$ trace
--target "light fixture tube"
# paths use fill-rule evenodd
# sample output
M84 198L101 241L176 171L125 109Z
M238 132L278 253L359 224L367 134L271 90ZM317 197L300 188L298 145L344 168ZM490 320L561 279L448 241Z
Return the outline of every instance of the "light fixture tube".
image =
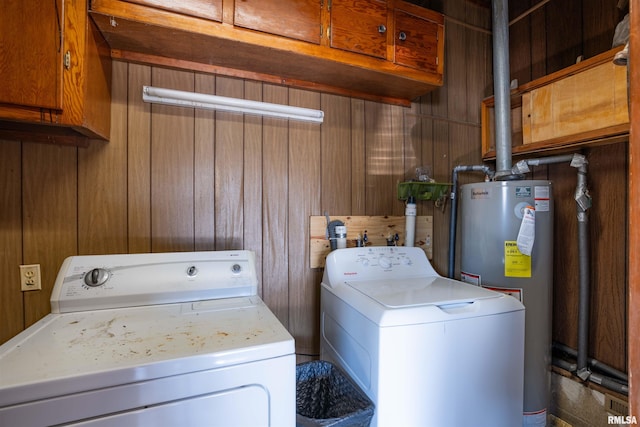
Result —
M153 103L178 106L242 113L288 119L317 123L322 123L324 115L323 111L319 110L248 100L191 92L160 88L149 86L143 86L143 101Z

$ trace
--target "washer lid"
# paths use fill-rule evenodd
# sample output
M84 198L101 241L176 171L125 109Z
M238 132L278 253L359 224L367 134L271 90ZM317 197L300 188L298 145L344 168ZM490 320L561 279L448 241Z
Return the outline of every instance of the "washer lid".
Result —
M432 305L440 307L457 304L470 303L483 299L501 297L498 293L480 287L441 277L435 276L396 280L397 281L382 280L347 282L348 285L370 298L389 308L399 308Z

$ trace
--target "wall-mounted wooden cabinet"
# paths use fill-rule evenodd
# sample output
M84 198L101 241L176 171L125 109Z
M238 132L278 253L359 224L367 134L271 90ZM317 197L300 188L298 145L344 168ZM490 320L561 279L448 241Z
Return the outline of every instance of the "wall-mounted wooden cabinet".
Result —
M185 0L177 1L155 0L124 0L129 2L158 8L191 16L222 22L222 0Z
M629 129L627 68L613 64L612 60L614 56L622 47L618 47L549 75L521 86L511 92L512 151L514 155L535 153L545 151L567 149L590 144L614 143L628 139ZM494 100L492 96L482 102L482 150L484 159L491 159L495 157L494 108Z
M3 4L3 23L0 27L0 53L3 83L0 92L0 138L78 145L86 145L89 138L108 139L110 128L110 102L111 62L107 45L95 26L88 17L86 0L57 0L53 2L42 2L34 0L10 0Z
M360 1L332 0L330 11L330 44L332 48L341 49L347 51L371 56L376 58L387 59L388 32L389 28L387 2L383 0L366 0Z
M435 21L424 16L419 16L397 8L394 14L395 21L394 50L394 61L396 64L410 67L425 71L433 72L437 72L440 66L438 51L439 47L439 26Z
M322 0L304 0L292 2L277 0L242 0L234 3L234 16L233 21L235 26L266 33L290 38L320 45L322 31L321 16Z
M412 100L442 85L444 44L444 15L398 0L346 0L264 1L252 0L224 1L219 13L219 0L193 0L177 6L168 0L92 0L90 14L111 47L113 58L251 79L409 106ZM215 4L216 18L197 14L197 3Z

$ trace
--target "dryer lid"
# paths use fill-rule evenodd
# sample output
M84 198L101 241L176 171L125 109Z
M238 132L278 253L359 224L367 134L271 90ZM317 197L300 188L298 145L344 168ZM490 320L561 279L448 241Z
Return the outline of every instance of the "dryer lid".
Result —
M475 302L482 299L501 297L501 294L473 285L437 276L394 280L396 281L383 280L345 282L351 287L388 308L405 308L429 305L442 306Z

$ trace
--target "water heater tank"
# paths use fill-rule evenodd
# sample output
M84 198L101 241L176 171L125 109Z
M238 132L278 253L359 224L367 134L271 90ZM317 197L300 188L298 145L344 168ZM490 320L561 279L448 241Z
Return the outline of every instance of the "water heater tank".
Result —
M550 394L551 334L553 262L553 202L551 182L544 180L486 182L462 185L460 193L461 280L508 293L521 300L526 309L525 334L524 403L523 426L545 427ZM521 252L517 244L520 235L521 240L532 244L529 254L526 245Z

